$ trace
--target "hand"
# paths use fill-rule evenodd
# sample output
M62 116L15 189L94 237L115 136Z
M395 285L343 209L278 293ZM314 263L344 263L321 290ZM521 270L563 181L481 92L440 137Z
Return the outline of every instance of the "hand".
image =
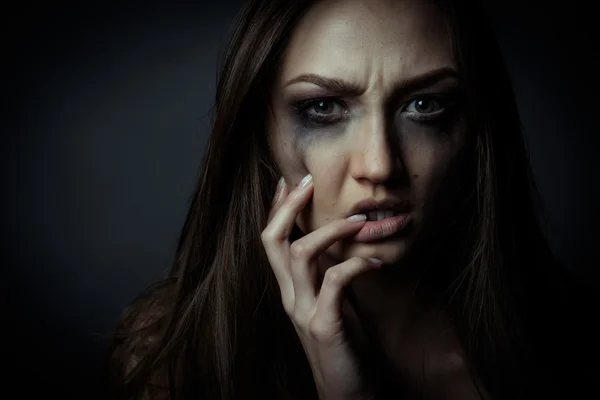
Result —
M344 289L355 277L364 272L378 268L381 264L355 257L326 269L321 284L319 277L319 259L323 259L326 250L337 241L355 235L364 225L367 216L361 215L352 220L348 219L336 220L306 235L290 244L289 237L297 216L307 204L313 193L312 181L309 175L300 185L288 194L285 183L279 185L271 210L268 223L261 236L266 253L279 285L284 309L292 321L305 351L312 370L320 399L362 399L368 397L366 383L360 371L357 357L349 341L342 306L347 307L357 323L356 316L348 302L344 302Z

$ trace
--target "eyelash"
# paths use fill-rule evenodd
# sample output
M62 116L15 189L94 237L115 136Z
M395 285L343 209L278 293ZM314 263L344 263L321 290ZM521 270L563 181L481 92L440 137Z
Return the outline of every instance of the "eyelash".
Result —
M307 121L319 125L330 125L341 121L347 119L348 109L343 101L335 97L323 97L304 100L299 102L294 105L294 111ZM418 123L436 123L448 115L457 104L457 96L454 94L426 94L413 97L401 108L402 112L406 112L406 109L412 104L419 100L434 101L439 105L441 109L428 113L412 112L408 112L409 118ZM344 108L343 114L329 114L309 113L310 108L318 104L319 102L334 103Z
M333 124L345 119L348 112L348 110L343 101L334 97L324 97L320 98L314 98L301 101L295 104L294 108L294 112L309 122L321 125ZM331 102L340 105L344 108L344 112L342 115L338 114L329 114L309 113L308 110L318 104L320 102L325 102L329 103Z

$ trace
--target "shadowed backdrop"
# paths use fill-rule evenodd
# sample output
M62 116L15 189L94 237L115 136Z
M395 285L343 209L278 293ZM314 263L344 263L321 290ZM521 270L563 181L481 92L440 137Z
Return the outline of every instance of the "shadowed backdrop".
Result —
M168 271L202 158L216 85L217 56L224 48L234 15L240 6L241 0L213 3L166 1L91 4L61 2L8 12L2 42L3 131L1 142L3 259L0 286L2 357L10 372L1 379L20 389L20 397L27 398L44 393L62 398L102 398L103 376L100 366L108 335L126 304L139 292ZM512 77L531 150L532 165L550 217L548 230L553 248L564 263L589 287L598 288L598 213L599 195L597 81L598 62L591 13L576 2L556 5L485 1Z

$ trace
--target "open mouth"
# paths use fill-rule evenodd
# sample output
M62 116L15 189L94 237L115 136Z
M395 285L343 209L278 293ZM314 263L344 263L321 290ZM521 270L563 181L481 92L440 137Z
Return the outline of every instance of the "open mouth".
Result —
M367 217L367 221L379 221L393 216L398 214L398 212L391 210L373 210L375 211L364 212Z

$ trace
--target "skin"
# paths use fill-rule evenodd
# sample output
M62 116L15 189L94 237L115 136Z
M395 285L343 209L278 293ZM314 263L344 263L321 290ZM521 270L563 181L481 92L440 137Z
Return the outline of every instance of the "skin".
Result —
M261 237L281 288L284 307L294 322L309 357L322 398L341 396L336 387L348 387L348 382L336 381L329 372L314 366L347 353L345 336L332 351L330 338L339 334L341 329L335 309L344 308L353 321L358 340L366 348L370 339L378 344L395 373L409 378L424 396L434 381L447 399L451 391L461 398L476 398L465 363L465 357L450 324L440 315L431 313L426 304L415 296L414 282L386 280L381 272L387 268L403 269L418 262L417 250L444 220L443 211L452 198L448 189L455 186L468 137L464 116L458 104L461 84L449 40L445 21L434 6L426 2L404 1L320 1L309 10L295 30L272 88L268 133L271 150L286 183L276 194L268 225ZM393 197L410 203L410 226L403 234L368 244L351 240L365 222L350 222L345 219L357 201L370 198L379 199ZM309 74L342 80L354 88L351 92L323 87L322 83L303 76ZM288 236L294 222L306 235L295 243L289 243ZM342 288L352 285L357 303L352 307L343 299ZM305 189L295 188L308 173L312 180ZM425 369L435 381L429 380L427 385L419 383ZM343 357L346 366L356 363L356 356ZM427 76L436 77L423 85L412 85ZM325 123L312 120L310 115L331 118ZM436 101L425 96L438 94L447 96ZM314 290L316 279L321 282L320 292ZM375 264L364 261L370 258L381 260ZM346 374L357 372L351 366Z
M433 6L410 1L383 2L377 1L324 1L309 11L294 33L272 94L273 117L268 130L275 159L289 187L293 188L308 172L312 174L315 187L313 200L297 221L303 232L310 232L335 219L344 218L357 201L368 198L381 199L390 196L409 201L412 207L411 234L375 243L341 243L328 250L328 254L340 261L354 256L379 258L387 265L401 261L427 226L437 192L466 140L466 132L462 118L442 126L418 124L400 110L421 93L445 93L461 84L457 79L449 77L416 91L400 91L394 97L394 89L403 83L440 69L457 70L446 32L445 22ZM340 79L358 87L362 94L342 97L345 104L326 103L326 112L345 116L346 121L319 128L307 123L302 124L292 110L295 101L338 95L309 82L286 83L303 74L313 74ZM319 112L313 106L309 113L315 114Z

